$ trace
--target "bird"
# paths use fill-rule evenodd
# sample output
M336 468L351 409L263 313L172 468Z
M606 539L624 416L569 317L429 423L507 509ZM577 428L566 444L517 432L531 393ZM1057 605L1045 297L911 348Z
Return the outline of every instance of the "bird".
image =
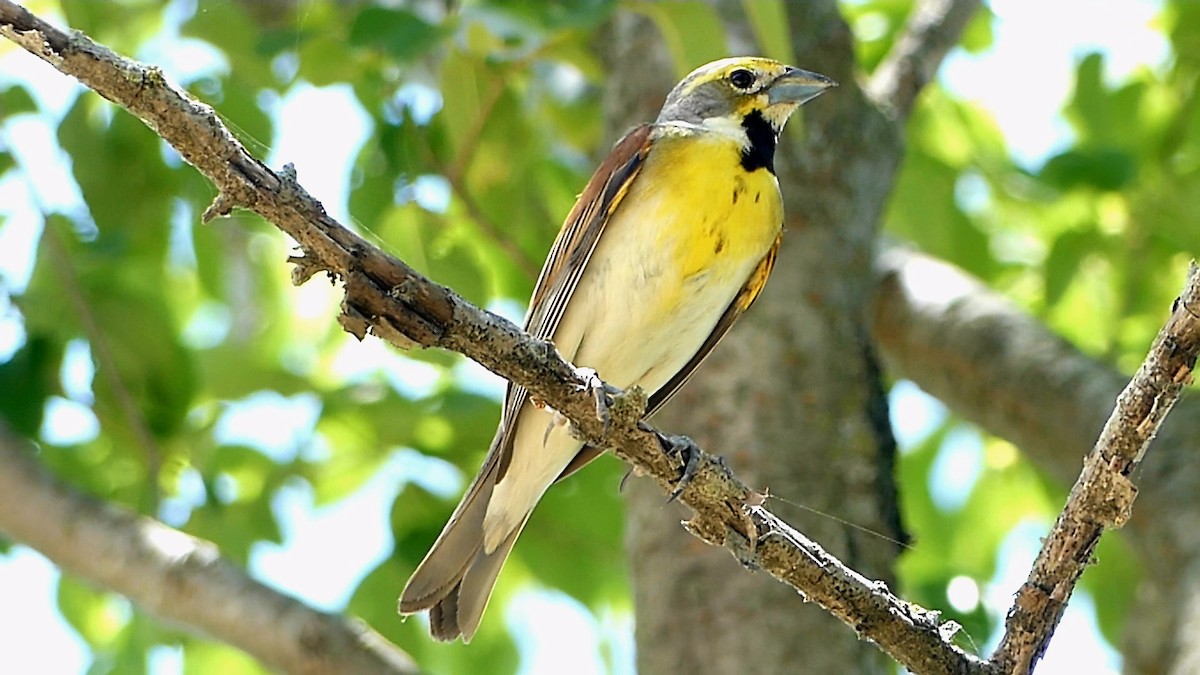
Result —
M566 218L538 277L524 323L527 334L551 341L563 359L619 388L640 386L648 395L646 417L654 414L680 388L761 291L772 268L782 239L783 205L774 165L776 144L787 119L801 105L837 84L827 77L761 57L732 57L711 62L692 71L670 91L656 120L628 131L597 169ZM484 463L442 531L403 589L397 608L402 616L428 610L432 638L469 642L477 630L503 564L539 500L552 484L575 472L604 451L577 440L555 411L532 400L522 386L507 384L500 424Z

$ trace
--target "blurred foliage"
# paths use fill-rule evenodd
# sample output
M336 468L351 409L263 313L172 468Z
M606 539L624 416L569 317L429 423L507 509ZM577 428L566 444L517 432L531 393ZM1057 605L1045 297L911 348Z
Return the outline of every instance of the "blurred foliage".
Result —
M447 461L469 478L482 459L499 413L496 396L454 357L440 353L398 354L357 344L336 325L337 295L319 278L297 292L288 282L288 244L274 229L244 214L202 225L197 221L214 191L140 123L93 95L80 95L57 117L23 85L0 85L0 123L38 115L52 125L84 204L45 210L30 280L0 279L14 306L2 316L24 331L12 354L0 354L0 414L20 433L40 439L45 463L74 485L217 542L226 555L245 563L260 543L281 541L281 523L272 503L284 488L303 486L318 505L342 501L407 452L426 458L405 474L391 510L392 554L366 574L346 607L414 655L430 672L505 672L517 664L516 646L501 620L503 603L531 581L565 590L593 609L628 611L617 462L603 461L549 493L502 577L492 611L469 650L429 642L420 621L399 622L393 598L442 526L459 494L439 490L422 468ZM368 135L351 167L349 209L363 233L480 305L509 308L527 298L548 245L604 146L600 94L609 76L590 47L618 4L613 0L576 0L539 5L511 0L476 0L447 13L447 3L211 0L172 3L66 0L31 3L120 52L162 64L168 75L213 106L252 150L266 156L277 135L276 103L301 84L345 86L368 119ZM1180 1L1167 6L1161 23L1174 51L1169 65L1116 84L1104 80L1102 55L1082 58L1068 107L1073 142L1038 166L1020 166L987 113L933 86L909 122L908 155L886 216L887 231L965 268L1016 299L1081 348L1127 369L1141 359L1200 236L1189 220L1200 188L1197 77L1200 72L1200 7ZM1048 519L1060 505L1064 486L1048 484L1010 445L983 438L983 465L961 505L940 508L930 496L929 479L960 423L950 420L901 459L905 517L918 543L901 561L901 578L911 600L946 610L980 644L1002 619L981 609L950 610L948 583L962 575L987 588L1007 536L1020 523ZM58 608L96 654L90 673L142 673L155 646L180 646L186 672L258 672L242 654L147 619L123 600L63 577ZM651 18L681 72L727 52L722 19L703 2L630 2L619 8ZM231 414L266 391L292 402L315 395L317 419L282 450L231 439L220 430ZM1107 638L1115 639L1138 572L1129 554L1110 536L1085 579ZM846 4L862 68L869 73L888 52L911 8L910 0L868 0ZM744 2L743 9L766 54L791 60L783 2ZM58 442L45 425L48 405L67 399L94 416L100 432ZM991 45L992 18L985 10L969 26L963 48L977 53ZM0 135L0 176L12 179L25 171ZM94 373L81 392L69 355L82 349ZM209 55L206 67L168 62L174 46ZM350 371L339 365L359 354L373 359L370 369Z
M1166 3L1160 22L1173 56L1158 70L1142 69L1121 82L1107 80L1103 54L1091 52L1077 62L1074 85L1063 112L1070 128L1070 141L1037 165L1024 165L1012 158L1000 130L984 111L936 87L926 92L910 122L906 160L885 221L891 232L966 269L1015 300L1081 349L1130 373L1140 363L1180 287L1189 260L1200 251L1200 232L1192 224L1200 166L1196 161L1200 132L1195 83L1200 72L1200 9L1193 2ZM963 504L940 508L916 485L929 479L934 461L953 450L943 440L946 432L966 426L951 419L902 459L903 505L918 544L902 558L900 572L913 601L945 609L946 618L961 622L977 648L1004 618L954 610L947 594L949 578L965 574L987 593L1013 529L1029 523L1044 531L1062 505L1066 486L1049 483L1020 458L1018 451L999 439L984 438L984 461ZM1081 587L1095 600L1098 625L1107 640L1117 645L1139 572L1135 557L1120 537L1105 537L1096 557L1102 564L1087 569ZM883 3L878 15L870 20L892 29L893 16ZM878 60L884 52L860 42L865 61Z

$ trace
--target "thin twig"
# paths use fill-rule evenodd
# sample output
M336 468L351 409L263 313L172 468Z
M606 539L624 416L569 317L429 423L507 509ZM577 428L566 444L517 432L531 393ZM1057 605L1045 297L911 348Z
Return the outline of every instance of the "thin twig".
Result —
M1092 554L1104 530L1120 528L1128 519L1138 490L1130 478L1184 387L1190 383L1200 348L1200 269L1192 265L1183 291L1172 307L1172 314L1156 338L1143 364L1118 398L1116 406L1084 464L1084 468L1052 530L1046 538L1029 577L1018 593L1006 621L1006 634L991 661L1007 672L1030 673L1046 650L1078 580L1092 560Z

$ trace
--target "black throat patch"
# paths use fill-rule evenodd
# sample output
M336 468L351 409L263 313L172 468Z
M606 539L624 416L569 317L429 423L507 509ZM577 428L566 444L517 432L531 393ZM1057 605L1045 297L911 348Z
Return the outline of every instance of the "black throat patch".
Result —
M761 111L756 110L743 118L742 125L746 131L749 145L741 150L741 165L747 172L752 172L760 168L766 168L770 173L775 174L773 162L776 146L776 135L772 126L763 116Z

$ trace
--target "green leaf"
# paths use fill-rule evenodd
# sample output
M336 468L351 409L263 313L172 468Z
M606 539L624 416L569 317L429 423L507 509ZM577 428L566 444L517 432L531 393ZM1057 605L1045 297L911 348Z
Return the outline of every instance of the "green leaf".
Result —
M377 6L368 6L356 16L350 30L349 43L356 47L380 50L399 60L410 60L421 56L439 43L443 33L442 29L423 20L415 14L408 11Z
M970 54L982 54L991 48L994 43L994 31L995 15L991 8L985 5L975 10L974 14L968 22L960 41L960 46Z
M98 367L94 388L96 399L95 411L105 429L121 433L118 437L131 453L143 447L142 427L158 437L167 437L181 428L198 385L189 352L184 347L163 293L161 236L144 234L101 236L91 241L81 241L61 215L48 218L38 249L38 258L29 287L19 301L29 333L49 335L64 343L79 336L89 341Z
M914 5L908 0L874 0L860 3L845 3L840 7L855 34L855 48L858 61L866 72L872 72L890 52Z
M112 644L119 636L127 623L128 602L110 593L95 590L69 575L61 575L58 582L57 593L58 608L63 617L87 643L95 649L103 650Z
M1105 191L1115 191L1123 189L1136 179L1137 169L1136 161L1124 151L1112 148L1098 148L1090 149L1078 148L1057 155L1048 159L1038 175L1044 182L1060 190L1066 190L1082 187L1089 187Z
M1066 112L1079 136L1080 145L1104 148L1119 148L1131 152L1141 144L1146 110L1143 106L1146 88L1145 83L1136 80L1114 90L1109 88L1104 81L1104 69L1105 57L1099 53L1092 53L1083 59L1077 69L1075 90Z
M460 223L459 228L447 227L440 217L425 211L412 202L393 208L375 232L404 258L410 265L438 282L449 286L474 303L486 305L491 295L491 288L481 268L484 263L480 256L478 236L466 228L471 222Z
M1045 262L1045 293L1047 305L1053 306L1059 302L1085 259L1099 249L1103 242L1098 232L1091 228L1083 230L1069 230L1055 239Z
M162 628L158 622L136 608L123 630L113 649L105 655L112 665L107 672L134 675L149 675L149 666L148 651L165 641L171 639L173 632Z
M62 344L43 335L30 335L23 346L6 362L0 363L0 415L15 433L35 439L42 423L46 399L59 390L59 373L63 351Z
M941 162L914 149L908 156L902 168L887 216L887 226L889 230L920 246L926 252L952 261L977 275L988 278L996 272L997 264L989 249L989 239L976 222L964 212L957 202L956 190L959 172Z
M520 21L528 25L527 31L562 31L568 29L593 29L601 25L619 5L617 0L561 0L550 3L531 3L524 0L485 0L477 4L486 12L475 11L471 14L481 14L492 30L499 32L505 29L511 30L511 24L515 21ZM471 10L476 3L465 5L464 10Z
M627 602L629 588L622 537L624 533L624 508L618 488L628 467L610 457L604 456L567 479L554 485L541 500L513 553L539 582L564 591L593 608Z
M164 163L161 141L137 119L115 110L110 122L105 123L95 108L111 105L86 96L79 98L59 127L59 139L63 147L72 157L72 170L98 231L93 251L124 262L128 276L135 277L145 285L161 287L161 258L166 253L173 196L179 188L179 172ZM119 158L118 170L114 170L114 158Z
M109 423L126 418L125 399L130 396L139 406L150 431L160 436L168 436L179 430L186 416L197 386L193 363L187 350L179 343L176 329L166 307L159 298L114 293L104 297L97 297L91 308L96 321L105 327L102 335L103 346L93 345L97 358L106 360L120 381L115 381L110 377L98 377L94 386L97 399L95 408L103 421L107 413Z
M287 475L286 467L281 466L255 448L238 445L221 445L203 466L204 474L211 476L220 476L231 481L236 492L235 501L243 502L268 501L273 491L282 485Z
M364 145L357 159L355 171L358 181L356 188L351 192L349 206L356 219L362 223L364 228L377 237L381 237L381 221L390 211L395 199L395 186L402 170L408 168L408 162L397 158L401 153L395 151L396 146L401 145L406 132L414 126L407 117L403 126L392 125L376 119L376 132ZM405 166L396 166L402 161Z
M218 499L215 485L218 478L215 473L209 472L204 476L208 499L204 504L193 510L185 528L188 534L219 543L222 555L242 565L247 563L251 548L257 543L266 541L278 543L282 542L282 535L271 508L269 495L265 493L264 498L251 501L234 500L226 504Z
M230 646L215 642L198 640L190 642L183 655L183 675L208 675L214 673L236 673L240 675L269 675L270 671L246 654Z
M259 28L247 13L247 9L253 7L253 3L228 3L213 2L205 3L184 22L180 29L182 35L200 39L220 50L235 67L222 85L223 89L242 88L247 92L257 92L258 88L273 85L276 79L265 56L270 55L268 39L260 34ZM305 14L317 12L328 3L310 3L305 10ZM82 0L93 5L95 0ZM296 37L293 31L293 45Z
M102 44L121 53L134 53L147 40L163 29L161 8L155 2L100 2L96 0L61 0L60 5L67 24L71 29L80 31Z
M1101 631L1110 644L1119 645L1123 638L1122 630L1126 621L1131 615L1139 580L1144 571L1126 539L1114 533L1108 533L1100 539L1093 557L1096 563L1086 568L1080 581L1081 588L1089 592L1095 603L1096 615Z
M781 0L742 0L742 7L764 55L783 63L794 64L795 58L791 43L785 3Z
M450 389L436 398L437 410L453 431L452 441L453 451L460 456L484 450L490 445L494 431L494 426L498 423L500 415L499 404L490 398L457 389Z
M368 419L351 411L341 411L337 414L327 408L318 424L317 429L329 447L338 449L329 460L310 466L306 473L313 488L315 505L328 504L347 497L369 480L383 466L389 455L388 448L381 444Z
M299 76L316 86L329 86L355 79L361 67L356 52L350 50L345 35L338 31L321 32L313 37L302 42L299 54L301 68Z
M249 347L229 340L215 348L191 353L196 372L203 377L205 388L210 395L223 399L241 399L257 391L268 390L287 396L312 390L313 384L311 380L284 367L276 361L282 356L268 345L256 344Z
M24 113L31 113L38 111L38 106L26 87L15 84L0 90L0 119Z
M500 74L478 59L468 54L452 52L442 64L440 89L443 99L442 109L435 118L444 127L450 151L446 164L452 163L462 151L463 145L474 135L478 134L487 122L486 116L490 113L490 103L504 85Z
M672 57L679 77L706 63L728 55L728 47L724 27L714 7L703 2L680 1L663 3L653 2L634 2L629 9L644 14L655 22Z

